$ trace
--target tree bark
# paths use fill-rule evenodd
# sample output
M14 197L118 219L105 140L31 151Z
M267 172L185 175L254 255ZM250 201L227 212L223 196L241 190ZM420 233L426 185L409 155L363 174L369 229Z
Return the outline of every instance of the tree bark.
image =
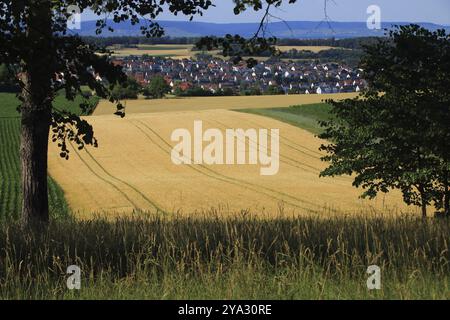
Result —
M426 201L423 197L422 200L421 207L422 217L422 218L426 218L427 216L427 206Z
M26 39L29 46L29 52L22 62L22 81L23 85L22 92L21 121L21 143L20 150L22 182L22 221L26 224L38 222L45 222L49 221L47 178L47 161L49 130L51 119L51 102L53 94L52 87L54 53L52 51L52 17L50 0L36 0L31 2L28 13Z
M26 98L22 108L21 131L21 145L20 150L22 173L22 192L23 196L22 209L22 219L25 224L29 224L32 222L45 222L49 221L48 204L47 171L47 156L50 118L48 112L37 109L37 107L31 99Z
M426 197L425 190L422 186L423 185L419 185L417 188L420 194L421 199L421 206L422 218L426 218L427 216L427 201Z
M450 197L449 178L448 171L445 171L444 180L444 197L443 201L444 203L444 215L450 218Z

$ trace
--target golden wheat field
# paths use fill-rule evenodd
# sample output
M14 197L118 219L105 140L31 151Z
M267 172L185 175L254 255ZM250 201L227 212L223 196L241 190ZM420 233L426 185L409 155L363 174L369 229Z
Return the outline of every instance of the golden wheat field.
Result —
M206 97L173 98L167 99L153 99L149 100L145 99L128 100L121 102L125 105L127 113L139 113L158 112L203 110L220 109L241 109L264 108L286 107L295 105L319 103L326 99L343 99L356 97L358 93L342 93L338 94L317 95L315 94L309 95L300 94L289 95L245 96ZM115 104L105 100L101 100L93 115L109 115L113 113L116 108Z
M278 49L283 52L286 52L294 49L298 51L303 51L301 50L307 51L311 51L316 53L321 51L324 50L334 49L334 47L328 46L277 46L277 50Z
M99 141L99 147L79 151L71 147L70 161L59 158L55 144L51 144L52 149L49 153L49 171L63 189L69 204L79 218L91 218L93 212L114 216L136 210L190 213L218 209L224 215L247 209L254 214L266 215L277 215L281 212L292 214L356 213L361 210L400 212L404 207L398 194L392 193L371 201L358 199L360 191L351 186L351 179L347 177L329 178L319 178L319 172L327 165L319 159L321 154L318 150L321 141L309 132L271 118L221 109L162 112L129 113L123 120L111 115L90 116L88 120L95 127L95 134ZM215 128L223 131L227 128L256 128L279 129L279 172L271 176L260 176L260 164L223 165L189 164L175 165L169 156L176 143L170 140L174 129L185 128L192 132L194 120L202 120L204 129ZM247 153L250 146L247 140ZM76 174L67 175L68 171Z
M119 49L109 48L114 52L113 55L118 57L131 56L129 55L140 56L144 55L155 56L161 56L170 57L176 59L187 59L191 58L193 53L196 53L191 51L193 45L161 44L156 45L137 45L136 48L121 48Z
M142 45L140 44L133 48L119 48L109 47L114 52L113 55L118 57L131 56L129 55L140 56L144 55L155 56L163 56L175 59L190 59L196 55L194 54L200 53L200 51L192 51L193 45L189 44L168 44L146 45ZM316 53L323 50L333 49L333 47L327 46L276 46L282 53L294 49L299 50L297 51L306 50L311 51ZM213 50L208 53L219 58L226 59L221 55L221 51L217 50ZM266 60L269 58L263 57L254 57L258 60Z

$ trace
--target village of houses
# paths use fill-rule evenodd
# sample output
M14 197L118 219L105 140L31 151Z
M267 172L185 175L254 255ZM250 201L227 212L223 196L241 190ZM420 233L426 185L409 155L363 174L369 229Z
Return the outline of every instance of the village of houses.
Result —
M357 92L363 89L366 85L365 80L361 78L361 69L353 69L347 66L336 63L317 63L309 61L291 61L273 60L261 61L252 68L247 67L244 63L237 65L230 61L210 57L206 58L186 59L180 60L162 57L134 56L115 58L114 63L122 66L126 74L144 86L156 75L162 76L171 87L173 92L177 89L183 91L196 87L214 94L225 91L229 94L239 95L248 88L255 88L262 93L267 93L269 88L276 88L279 93L290 94L319 94Z

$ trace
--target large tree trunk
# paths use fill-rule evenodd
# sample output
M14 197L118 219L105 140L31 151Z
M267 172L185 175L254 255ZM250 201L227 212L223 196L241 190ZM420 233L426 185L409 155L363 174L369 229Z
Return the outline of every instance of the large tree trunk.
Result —
M420 194L421 199L421 206L422 218L426 218L427 216L427 200L426 196L425 189L422 185L419 185L417 188Z
M21 136L21 145L20 150L22 173L22 192L23 196L22 211L22 218L25 224L32 222L47 222L49 218L48 207L47 168L47 158L49 127L50 121L49 116L49 112L39 109L30 98L26 98L22 107Z
M423 197L422 200L421 207L422 217L422 218L426 218L427 216L427 206L426 201Z
M449 176L447 171L445 171L444 180L444 200L443 198L444 206L444 212L446 216L450 218L450 195L449 180Z
M22 175L22 193L23 197L22 208L22 219L24 223L45 222L49 221L48 204L47 175L47 160L49 129L51 120L52 80L53 56L52 47L51 6L48 0L31 1L27 19L27 29L26 40L30 47L29 53L22 63L22 80L23 84L21 114L21 144L20 151Z

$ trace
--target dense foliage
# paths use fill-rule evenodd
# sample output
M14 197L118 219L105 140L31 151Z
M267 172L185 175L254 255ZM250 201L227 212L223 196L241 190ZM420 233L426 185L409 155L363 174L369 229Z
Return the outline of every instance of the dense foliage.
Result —
M201 39L198 37L162 37L158 38L152 37L152 38L132 36L119 36L97 37L87 36L82 39L88 43L102 47L106 47L114 45L122 45L126 47L129 47L146 44L152 45L161 44L195 44ZM362 46L376 42L378 38L374 37L362 37L360 38L336 39L335 38L323 39L301 39L281 38L277 39L277 45L284 46L328 46L337 48L358 49L362 49Z
M450 36L443 30L431 32L416 25L398 27L390 32L390 39L379 41L376 45L367 46L365 55L362 59L361 66L364 70L364 77L369 83L368 89L363 93L363 97L339 102L332 101L334 119L323 123L327 130L319 136L332 142L321 147L329 154L323 159L332 162L330 166L321 173L325 175L355 174L354 185L365 189L363 196L374 197L380 192L387 192L391 189L401 189L405 203L422 206L422 215L426 216L426 207L431 204L449 214L450 191L449 187L450 171L450 71Z
M143 90L143 94L147 97L149 97L157 99L162 98L168 93L172 90L169 84L168 85L163 76L155 76L151 78L150 82Z
M112 97L116 100L133 99L137 99L139 94L142 89L141 85L134 79L129 77L125 82L116 84L112 89L111 94Z

